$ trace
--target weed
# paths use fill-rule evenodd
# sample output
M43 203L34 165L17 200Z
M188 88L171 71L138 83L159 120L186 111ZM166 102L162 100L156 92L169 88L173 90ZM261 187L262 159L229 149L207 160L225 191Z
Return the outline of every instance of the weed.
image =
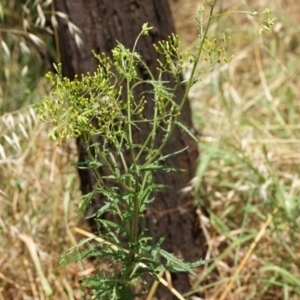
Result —
M112 51L112 59L103 54L94 54L100 64L94 74L81 75L72 81L62 77L60 64L56 67L57 75L47 74L53 88L51 99L47 97L35 105L41 121L50 122L55 126L49 136L53 140L83 136L88 156L88 161L78 163L77 168L92 169L97 183L89 194L83 196L79 209L84 212L96 194L100 194L106 198L105 204L93 215L102 227L100 237L104 240L94 247L89 238L70 250L61 257L61 263L65 264L71 261L80 261L84 258L96 256L100 261L106 260L113 270L108 277L102 270L95 276L84 279L84 286L92 290L96 299L133 299L136 295L128 288L140 282L145 286L145 273L151 274L156 280L159 271L187 272L196 275L192 269L204 263L203 261L188 264L178 259L173 255L161 249L162 238L153 246L151 236L147 236L147 229L145 225L145 212L149 204L153 201L153 192L166 187L152 182L152 173L159 171L183 171L164 165L165 159L186 150L186 147L177 152L163 155L162 151L172 135L174 128L178 126L192 136L191 132L180 122L178 117L185 102L190 88L197 81L195 70L204 47L210 58L211 65L219 61L222 51L218 52L215 41L211 43L207 38L207 32L211 18L210 16L206 31L201 37L197 54L183 53L179 52L178 38L174 35L152 47L165 57L164 61L158 61L158 79L154 76L141 57L135 50L135 45L142 36L147 34L151 28L145 23L132 50L127 50L120 42ZM187 60L189 56L193 69L190 77L187 81L185 95L178 104L173 100L177 86L181 84L181 74ZM152 118L146 118L143 113L147 102L143 94L139 100L134 98L136 87L147 82L152 88L145 93L151 94L154 103ZM132 128L140 129L145 124L151 125L148 135L142 143L135 139ZM172 74L175 80L173 89L162 80L164 72ZM147 72L150 80L143 80L137 76L136 69L140 64ZM100 218L107 212L117 217L117 223ZM95 142L94 135L102 137L104 141L100 144ZM157 147L158 131L163 133L161 142ZM98 170L104 168L109 172L104 176ZM130 160L124 158L127 151L130 155ZM161 263L161 258L165 259L167 263Z

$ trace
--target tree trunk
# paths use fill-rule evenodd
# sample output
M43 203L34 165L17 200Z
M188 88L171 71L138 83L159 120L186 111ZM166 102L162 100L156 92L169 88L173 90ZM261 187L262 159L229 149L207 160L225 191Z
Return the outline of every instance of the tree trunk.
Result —
M149 36L141 38L137 46L137 50L147 62L151 70L155 74L157 54L153 49L152 44L164 39L174 31L170 8L167 0L85 0L55 0L55 10L68 14L70 21L76 25L81 31L80 36L83 42L82 46L78 47L74 38L68 27L68 20L59 17L59 36L60 52L64 75L72 79L75 74L82 74L95 71L97 62L91 53L93 49L96 53L109 52L116 46L116 40L122 43L126 48L132 48L135 40L141 30L143 24L147 22L153 27ZM195 141L177 128L163 152L170 153L188 146L187 150L177 156L171 158L166 162L168 165L186 169L186 172L178 173L171 173L155 172L155 182L172 186L155 195L155 200L147 214L147 224L149 231L157 240L162 236L166 237L163 248L188 261L195 261L202 257L204 249L203 238L192 202L191 194L182 195L179 191L187 185L194 175L198 157L197 145ZM87 170L79 170L82 192L86 193L92 190L94 183L93 175ZM189 288L188 275L179 273L173 276L173 286L181 292L186 292ZM181 114L181 122L192 130L191 112L189 104L187 102ZM85 161L85 151L78 139L79 155L79 161ZM103 199L97 198L90 208L94 210L103 203ZM176 96L178 100L183 96L184 87L180 86ZM160 290L159 299L172 299L172 297L164 295L166 291ZM143 140L143 136L139 131L139 138ZM139 76L145 76L142 69ZM165 79L171 81L171 77Z

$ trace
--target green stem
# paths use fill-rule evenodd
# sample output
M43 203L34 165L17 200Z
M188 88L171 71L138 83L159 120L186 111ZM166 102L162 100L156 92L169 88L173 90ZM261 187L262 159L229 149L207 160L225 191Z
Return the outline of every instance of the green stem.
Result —
M89 160L89 161L93 161L94 159L90 149L90 144L91 136L89 134L83 133L84 141L84 142L86 146L88 156ZM97 182L101 184L105 189L109 189L108 188L104 182L98 170L99 169L93 169L93 172L97 180Z
M84 142L86 146L89 161L95 160L94 159L90 149L91 141L94 143L93 138L90 134L84 133L83 132ZM116 177L116 174L111 165L104 155L100 154L102 153L100 152L96 154L101 158L98 160L102 161L101 160L105 163L105 167L107 167L112 175ZM93 169L93 172L96 178L98 183L100 183L108 192L110 189L105 183L102 178L102 175L100 174L98 169ZM120 181L119 182L119 183L124 189L126 191L130 190L130 189L127 185Z
M244 11L228 11L230 12L225 12L218 14L217 14L213 16L214 18L228 15L235 14L247 14L253 16L257 16L258 14L258 12Z
M128 279L128 275L129 276L134 265L134 261L136 253L136 245L138 234L139 209L139 200L138 196L139 188L139 177L137 163L134 153L133 145L131 117L132 117L131 103L132 99L130 84L130 78L127 78L127 107L128 129L128 143L130 150L132 162L132 168L134 172L135 185L134 190L136 194L133 199L133 215L129 221L129 241L131 245L131 248L129 252L128 257L129 264L124 274L125 278L123 279ZM132 188L132 182L130 182L130 188Z
M209 4L210 8L210 10L208 22L206 28L202 37L201 38L199 47L197 52L195 56L195 62L194 62L190 77L186 86L184 95L180 104L179 107L178 111L181 112L184 105L187 100L188 94L190 90L194 83L194 78L196 70L203 48L210 26L211 21L213 18L213 12L215 4L217 0L215 0L213 4ZM141 168L143 168L149 164L151 164L160 154L168 142L175 128L179 115L176 115L172 123L171 128L168 134L156 152L147 161Z
M150 149L152 150L154 148L154 144L156 135L157 125L158 119L157 121L158 105L159 99L157 99L159 98L155 99L155 104L154 113L153 124L151 134L151 142ZM155 93L156 97L158 97L157 94L158 93Z
M131 116L132 118L131 104L132 98L130 86L130 80L131 79L127 78L127 84L126 82L127 90L127 116L128 122L127 120L128 131L127 129L128 137L128 143L132 160L132 164L134 168L135 171L136 169L136 163L134 155L133 147L132 130L132 126L131 122L132 122Z

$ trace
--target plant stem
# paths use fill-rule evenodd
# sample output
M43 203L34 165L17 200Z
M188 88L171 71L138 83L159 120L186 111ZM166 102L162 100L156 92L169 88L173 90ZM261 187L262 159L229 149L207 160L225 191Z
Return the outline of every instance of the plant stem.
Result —
M213 4L209 4L210 8L210 11L208 20L206 28L203 35L200 40L200 44L197 53L196 53L191 74L186 86L184 95L181 101L178 110L180 113L184 105L187 100L189 91L195 82L194 75L195 77L196 68L198 64L203 48L210 26L211 21L213 18L213 12L215 4L217 0L215 0ZM175 128L179 115L176 115L172 123L171 128L168 134L156 152L147 161L141 168L143 168L148 165L152 163L160 154L168 142Z

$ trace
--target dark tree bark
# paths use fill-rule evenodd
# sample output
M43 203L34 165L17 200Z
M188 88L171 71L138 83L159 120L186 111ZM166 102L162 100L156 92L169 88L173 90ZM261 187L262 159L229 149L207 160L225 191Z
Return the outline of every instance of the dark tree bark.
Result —
M97 63L91 54L92 49L97 53L105 52L109 54L116 44L116 39L127 47L131 48L144 23L148 22L153 28L148 37L144 37L138 42L137 50L146 60L149 67L155 73L157 55L152 46L155 42L165 39L170 34L174 32L174 28L169 5L167 0L72 0L55 0L55 10L68 14L70 21L80 28L83 45L79 48L74 37L68 28L67 20L59 17L59 42L64 75L72 79L75 74L81 74L94 71ZM164 173L156 172L154 181L168 185L172 187L164 190L155 195L156 199L147 213L147 219L149 231L157 240L162 236L166 237L163 247L167 250L188 261L194 261L202 257L204 249L203 238L190 195L183 195L178 192L187 185L194 175L198 154L197 145L194 140L177 128L163 152L170 153L188 146L187 150L179 155L171 158L165 163L188 170L182 173ZM82 192L86 193L92 190L94 179L90 172L83 170L79 171ZM173 286L183 293L189 289L188 274L175 274L173 278ZM192 129L191 112L190 107L187 102L181 114L181 120L188 128ZM85 160L85 152L79 139L78 144L80 161ZM103 203L103 199L97 197L91 208L94 209ZM176 96L178 101L183 95L185 89L182 85L178 90ZM163 290L158 298L163 299ZM144 139L139 131L139 138ZM140 75L145 76L142 69ZM171 77L165 79L171 81Z

